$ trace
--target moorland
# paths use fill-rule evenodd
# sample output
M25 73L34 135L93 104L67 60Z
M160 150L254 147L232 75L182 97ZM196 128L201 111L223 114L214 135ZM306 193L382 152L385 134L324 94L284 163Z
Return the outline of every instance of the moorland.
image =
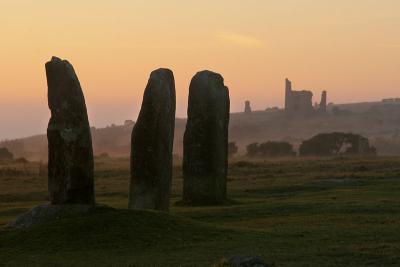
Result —
M229 203L223 206L189 207L180 205L182 186L182 177L180 161L174 162L173 187L170 213L127 210L128 198L129 158L95 158L95 171L96 201L116 209L84 215L78 218L68 218L47 224L19 230L9 230L4 226L23 212L36 205L48 203L46 166L38 162L0 163L0 266L85 266L212 266L233 255L257 255L273 266L399 266L400 257L400 157L333 157L329 158L294 158L249 160L245 158L232 159L229 164L228 185Z

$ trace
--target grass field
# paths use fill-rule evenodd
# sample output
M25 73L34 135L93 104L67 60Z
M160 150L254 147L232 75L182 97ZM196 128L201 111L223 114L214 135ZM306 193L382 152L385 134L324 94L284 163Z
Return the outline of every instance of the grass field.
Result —
M172 205L170 214L146 211L127 211L129 159L98 159L95 164L96 192L97 202L114 207L119 210L92 214L78 218L61 220L57 222L24 230L6 230L3 226L18 215L33 206L47 202L47 178L39 173L39 163L0 165L0 266L177 266L212 266L222 258L240 254L259 255L272 265L279 266L400 266L400 158L383 158L285 159L261 161L235 161L230 163L228 189L232 204L220 207L182 207L174 204L181 198L182 177L179 165L174 168Z

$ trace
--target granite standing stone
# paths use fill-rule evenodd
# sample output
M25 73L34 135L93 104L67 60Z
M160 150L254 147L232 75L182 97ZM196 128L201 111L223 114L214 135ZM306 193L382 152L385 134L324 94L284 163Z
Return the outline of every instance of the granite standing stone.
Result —
M131 154L131 173L129 203L129 208L136 209L151 209L169 211L169 202L172 177L172 162L173 158L172 154L175 123L175 108L176 104L174 76L171 70L167 69L159 69L152 72L145 90L141 110L137 121L132 131Z
M47 131L48 145L48 185L51 204L94 204L95 200L94 191L93 168L93 154L91 136L84 96L80 84L73 67L68 61L53 57L45 66L46 70L48 89L48 103L51 113L51 117L49 122Z
M193 205L206 205L221 204L225 202L227 197L227 174L228 152L228 133L230 104L228 88L224 84L223 77L219 74L209 71L203 71L196 74L192 79L189 90L188 113L188 118L184 136L183 173L184 177L183 196L183 200L186 204Z

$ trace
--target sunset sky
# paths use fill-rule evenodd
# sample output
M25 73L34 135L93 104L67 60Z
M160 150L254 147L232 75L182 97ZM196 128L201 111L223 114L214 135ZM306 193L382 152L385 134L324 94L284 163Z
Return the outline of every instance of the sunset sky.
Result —
M47 88L44 65L53 55L69 60L74 66L84 91L91 125L100 127L113 123L120 124L127 119L136 119L141 104L142 96L150 71L160 67L167 67L174 71L177 94L177 117L186 117L188 87L191 78L197 71L208 69L221 73L230 91L232 112L244 110L244 100L250 100L254 110L283 105L284 77L292 79L295 89L308 89L314 91L314 101L319 101L321 90L328 90L328 101L336 103L378 100L388 97L400 97L400 0L205 0L201 1L183 0L127 0L109 1L71 0L67 1L41 0L0 0L0 139L28 136L34 134L45 133L49 115L47 104Z

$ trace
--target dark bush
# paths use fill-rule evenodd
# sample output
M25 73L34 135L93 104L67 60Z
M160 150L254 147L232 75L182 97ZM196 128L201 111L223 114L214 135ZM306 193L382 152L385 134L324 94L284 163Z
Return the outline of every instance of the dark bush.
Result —
M228 156L231 157L237 153L238 151L238 147L235 142L229 142L228 145Z
M11 160L13 159L13 155L7 148L3 147L4 148L0 148L0 161Z
M259 143L254 143L247 146L247 156L252 157L282 157L295 156L296 154L291 144L287 142L283 142L267 141L269 142L258 144Z
M377 153L375 148L370 145L368 139L360 135L348 133L334 132L336 133L327 133L319 134L310 139L303 142L299 148L299 152L300 156L324 156L347 155L376 155Z
M258 154L258 148L259 144L257 143L253 143L251 144L250 144L246 147L247 151L247 156L250 157L256 157Z

